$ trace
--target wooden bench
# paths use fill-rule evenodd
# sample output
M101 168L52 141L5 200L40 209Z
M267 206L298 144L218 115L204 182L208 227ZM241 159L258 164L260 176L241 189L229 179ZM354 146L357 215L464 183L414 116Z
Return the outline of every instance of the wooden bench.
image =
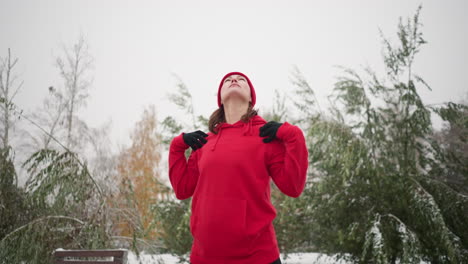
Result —
M57 264L127 264L127 250L123 249L103 250L72 250L58 249L53 252L54 258L54 263Z

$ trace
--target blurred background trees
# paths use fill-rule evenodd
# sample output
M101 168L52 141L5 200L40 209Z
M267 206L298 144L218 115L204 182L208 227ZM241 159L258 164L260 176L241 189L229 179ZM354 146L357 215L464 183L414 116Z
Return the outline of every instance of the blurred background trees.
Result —
M462 263L468 261L468 202L467 101L426 106L417 92L431 87L412 70L416 56L426 42L421 31L420 7L414 16L398 23L397 40L394 44L382 34L384 73L382 77L369 67L360 71L343 67L330 98L331 106L327 109L321 108L313 89L297 67L291 73L292 97L277 91L272 107L260 113L265 119L296 124L304 131L310 155L307 184L303 194L297 199L284 196L272 182L272 201L279 212L274 222L282 253L303 252L318 252L333 254L356 263L416 263L422 260L433 263ZM169 253L179 256L181 261L187 260L192 242L189 227L191 200L177 201L168 182L164 160L171 139L183 131L207 130L207 117L197 114L188 88L180 77L175 76L177 90L168 98L186 114L188 120L179 120L170 114L159 121L154 106L145 107L131 134L131 146L122 146L117 153L111 152L109 136L110 122L98 128L90 127L79 115L79 109L85 108L92 83L93 60L86 42L81 36L71 48L64 47L62 56L56 58L56 66L63 84L49 86L49 95L34 113L23 113L14 103L15 95L22 85L14 71L18 60L13 58L9 50L0 67L1 94L0 207L0 263L50 263L51 253L55 248L101 248L126 247L138 252ZM446 123L439 132L433 128L431 115L438 115ZM19 129L15 125L19 118L29 123L28 129ZM22 169L27 176L23 185L18 183L18 174ZM14 137L21 138L16 145L11 142ZM22 157L19 167L17 153Z
M171 192L171 190L162 180L159 167L160 166L162 146L161 136L157 131L157 121L154 105L143 110L142 119L136 125L131 137L132 139L132 145L128 148L121 150L118 158L117 171L119 177L119 181L114 183L118 186L119 191L116 196L109 200L115 212L114 232L121 237L128 237L131 241L134 237L146 240L157 248L157 232L153 212L153 208L158 202L168 200ZM138 246L134 248L138 251Z
M50 263L52 251L58 247L81 248L109 247L110 237L106 231L107 225L104 204L104 193L96 178L91 174L84 152L77 154L89 144L88 128L84 121L78 119L77 110L80 105L85 105L87 90L90 84L87 73L92 67L85 40L81 38L70 50L63 46L64 57L57 58L57 66L65 86L59 89L49 88L51 96L44 101L44 107L33 114L25 113L14 104L14 95L9 98L8 89L12 89L11 79L7 77L5 84L5 92L1 98L7 107L2 109L2 114L12 120L25 119L32 129L24 129L17 131L16 136L20 137L17 150L12 148L13 144L6 140L2 150L1 209L2 221L2 235L0 239L0 258L3 263L20 263L25 260L35 263ZM24 184L18 184L14 158L16 153L27 154L27 158L21 161L21 169L24 169L27 176ZM2 74L6 72L8 77L13 76L12 68L18 60L11 63L9 51L6 67L1 69ZM3 130L12 129L11 125L3 124Z

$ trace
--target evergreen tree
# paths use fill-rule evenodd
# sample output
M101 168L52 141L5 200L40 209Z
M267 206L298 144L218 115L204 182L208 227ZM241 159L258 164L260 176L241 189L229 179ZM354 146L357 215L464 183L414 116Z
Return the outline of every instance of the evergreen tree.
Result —
M106 215L105 198L101 187L89 171L86 163L66 145L76 147L77 139L72 139L74 128L78 127L76 123L72 124L78 106L83 104L87 95L80 92L85 90L89 83L84 80L82 75L89 65L82 56L83 39L74 48L74 57L67 56L67 67L59 58L57 62L67 86L72 87L68 95L72 98L68 102L58 101L64 107L56 108L61 111L69 105L68 115L68 133L64 144L57 139L53 129L46 129L40 125L31 117L27 115L12 102L12 98L5 92L5 98L1 97L1 102L8 106L9 113L25 120L40 130L47 139L40 149L35 149L33 154L22 164L28 175L27 180L24 187L18 187L15 167L12 161L12 150L9 146L1 148L0 155L1 178L0 185L0 263L52 263L52 252L57 248L85 248L89 249L109 247L111 242ZM55 149L49 148L51 140L57 144ZM66 70L68 66L73 68L70 72ZM13 82L7 80L8 87ZM60 114L53 121L58 121Z
M86 167L75 154L67 150L63 152L44 149L35 153L25 162L28 172L33 175L27 183L24 192L24 205L12 207L8 206L6 210L12 210L21 219L13 228L9 228L8 233L0 238L0 263L19 263L26 261L33 263L52 263L52 251L57 248L101 248L107 246L110 238L106 230L105 220L103 216L104 207L102 193ZM12 172L11 169L2 168L2 172ZM88 204L99 204L95 207ZM8 164L3 159L3 164Z
M438 180L442 181L452 188L465 195L468 196L468 166L465 165L468 158L468 102L466 101L459 104L450 103L445 106L434 109L439 112L443 120L447 121L445 127L439 132L435 134L435 138L440 145L447 153L451 158L445 160L447 172L439 174Z
M413 17L405 25L401 19L398 28L399 45L393 46L382 36L385 48L383 57L386 68L386 79L380 80L375 72L367 67L368 81L352 69L344 69L345 76L338 79L332 96L333 102L343 107L333 106L329 111L335 115L330 117L309 112L304 121L310 123L307 133L310 157L310 171L314 171L314 182L309 182L303 197L310 202L302 209L303 223L310 230L308 239L319 252L334 254L362 263L416 263L422 260L434 263L460 263L468 261L468 197L441 181L441 176L455 171L466 174L467 164L466 155L457 159L435 141L430 116L432 110L448 120L467 107L450 103L439 108L425 106L416 89L421 86L431 89L412 69L415 57L422 45L426 43L420 30L419 17L421 6ZM299 93L306 96L298 104L306 109L307 101L316 101L305 80L298 77ZM449 112L448 108L460 110Z

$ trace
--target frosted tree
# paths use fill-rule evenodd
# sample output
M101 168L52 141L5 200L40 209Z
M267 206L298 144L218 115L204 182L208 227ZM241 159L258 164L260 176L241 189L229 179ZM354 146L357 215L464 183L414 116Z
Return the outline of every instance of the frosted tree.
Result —
M65 130L65 138L66 146L71 149L82 147L81 139L79 135L83 135L87 131L87 127L83 121L76 116L80 108L86 105L89 94L89 89L92 83L92 79L89 73L93 66L93 60L89 52L89 47L82 35L70 50L64 46L63 51L64 55L56 57L56 64L63 82L63 88L55 90L57 97L63 98L65 113L63 123Z
M435 140L430 117L431 112L439 115L446 120L452 119L462 111L466 111L466 106L450 103L437 107L425 105L418 94L418 88L431 88L413 69L415 57L426 42L420 29L420 6L415 15L404 23L401 18L397 28L398 44L393 45L381 33L384 45L383 58L387 73L382 79L370 68L365 68L366 78L352 69L343 68L345 76L338 78L331 98L333 104L326 115L308 109L306 105L317 103L307 82L300 75L296 75L297 92L302 97L297 101L304 113L304 121L310 125L307 134L311 165L309 169L314 175L305 190L304 197L297 202L306 201L296 214L306 227L302 231L309 236L302 245L318 251L346 256L355 262L364 263L416 263L422 260L434 263L463 263L468 261L468 197L442 180L441 176L457 171L466 171L468 162L465 157L455 157ZM460 124L467 130L466 122Z
M59 248L102 248L109 247L112 240L107 219L106 196L97 179L92 175L85 158L76 154L77 146L83 146L82 142L89 141L89 128L76 116L78 108L84 105L90 80L85 75L91 64L84 40L80 39L73 49L73 57L65 48L66 62L57 58L57 64L65 83L63 91L50 88L51 96L45 103L43 115L26 115L11 102L10 106L18 116L28 121L33 127L37 128L35 151L23 164L28 176L24 188L13 189L6 187L9 191L2 192L0 195L14 199L15 203L9 202L0 206L8 213L1 216L11 222L11 211L15 214L14 224L7 228L2 228L0 236L0 263L52 263L52 250ZM16 176L16 170L7 153L2 151L1 159L3 187L11 185L10 178Z
M91 129L78 115L79 110L86 106L92 81L91 71L93 67L93 59L89 52L89 47L83 36L80 36L77 42L70 48L62 45L63 55L55 57L55 65L59 71L60 80L64 81L62 85L51 85L48 89L48 96L43 100L42 105L30 113L26 114L26 117L35 123L25 132L27 140L23 142L24 148L28 151L33 152L40 148L61 149L60 145L56 143L57 140L61 142L69 149L75 151L80 151L83 156L90 142Z
M52 139L56 138L60 138L60 133L63 129L63 121L65 114L65 110L66 104L63 97L51 86L49 89L49 95L42 101L42 106L25 116L36 125L29 124L29 129L24 131L25 138L22 142L22 148L27 152L33 152L39 149L60 149L60 145Z
M0 123L1 121L0 130L1 148L5 149L11 146L11 136L10 132L14 129L15 123L15 116L13 113L13 100L16 95L22 86L23 82L18 83L18 76L14 74L15 67L18 61L18 58L12 58L10 49L8 49L8 55L4 58L0 58Z
M468 160L468 108L468 98L458 104L449 103L445 106L436 109L446 122L443 129L435 134L436 139L442 148L448 152L451 157L452 158L444 160L449 172L439 174L438 179L463 194L468 196L468 166L466 166L466 160Z

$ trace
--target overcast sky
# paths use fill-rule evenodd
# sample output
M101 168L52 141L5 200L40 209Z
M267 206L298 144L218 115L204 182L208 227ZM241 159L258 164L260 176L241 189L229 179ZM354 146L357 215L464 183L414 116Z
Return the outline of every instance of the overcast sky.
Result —
M61 54L61 45L71 46L83 35L89 44L95 64L92 73L94 77L87 108L80 111L80 116L92 126L99 126L111 118L113 143L128 143L130 130L139 119L144 107L154 103L160 120L174 112L175 107L166 100L166 94L176 88L176 80L172 74L177 74L188 86L194 97L195 112L207 116L215 109L217 85L224 74L231 71L241 71L249 76L257 92L257 105L261 112L272 105L274 89L289 93L293 87L289 79L294 65L300 69L325 106L325 96L330 94L337 77L342 72L334 66L340 65L357 69L368 64L382 73L380 28L395 44L398 18L413 16L421 1L404 0L392 1L293 1L223 1L217 0L179 1L143 1L91 0L87 1L57 0L0 0L0 56L5 57L10 47L14 56L19 58L17 73L24 84L16 99L17 106L27 111L32 111L41 104L50 86L62 86L53 58ZM468 1L422 1L423 7L420 18L423 25L422 31L428 43L416 58L414 69L433 88L432 92L421 89L420 93L427 104L459 100L467 93L468 59Z

